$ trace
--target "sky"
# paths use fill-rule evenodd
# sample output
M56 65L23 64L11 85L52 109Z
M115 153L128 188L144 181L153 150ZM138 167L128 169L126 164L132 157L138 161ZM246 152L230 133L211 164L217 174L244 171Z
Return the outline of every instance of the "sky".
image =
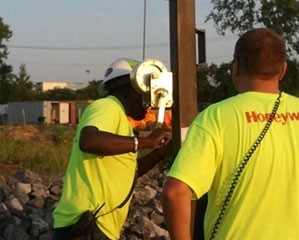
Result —
M8 42L3 42L8 46L9 54L6 63L11 64L16 75L19 71L20 64L25 64L27 72L32 82L64 82L79 83L102 79L107 68L115 59L123 57L143 60L143 48L145 52L145 58L153 58L162 62L170 72L169 29L169 2L165 0L55 0L0 0L0 16L5 24L9 25L13 33ZM213 63L220 64L231 60L237 36L231 35L222 37L217 34L212 22L205 23L205 18L212 9L211 0L195 0L196 28L205 29L206 35L206 45L207 63ZM143 8L146 1L146 12Z

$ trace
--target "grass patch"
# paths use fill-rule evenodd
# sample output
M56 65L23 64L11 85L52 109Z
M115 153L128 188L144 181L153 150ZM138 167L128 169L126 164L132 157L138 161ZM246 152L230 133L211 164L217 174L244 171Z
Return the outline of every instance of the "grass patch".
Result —
M11 170L15 167L15 170L27 169L40 174L49 175L57 174L65 171L70 155L73 138L75 133L75 129L74 127L59 125L39 125L35 126L31 125L29 126L1 126L0 131L0 160L1 166L8 165ZM2 170L0 174L5 174Z

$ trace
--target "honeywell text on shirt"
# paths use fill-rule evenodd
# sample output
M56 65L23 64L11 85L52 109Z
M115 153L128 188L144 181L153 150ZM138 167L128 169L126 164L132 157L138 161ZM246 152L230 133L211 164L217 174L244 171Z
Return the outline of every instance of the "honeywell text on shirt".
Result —
M253 111L249 111L251 112L245 112L245 116L247 123L266 122L269 118L271 114L272 113L260 113ZM299 112L287 112L285 113L277 113L275 116L273 121L283 124L284 125L288 123L286 122L293 121L299 121Z

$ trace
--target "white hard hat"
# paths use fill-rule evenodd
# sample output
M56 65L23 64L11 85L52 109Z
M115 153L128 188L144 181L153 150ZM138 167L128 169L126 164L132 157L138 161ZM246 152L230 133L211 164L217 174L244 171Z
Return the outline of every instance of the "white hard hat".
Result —
M105 83L111 80L122 76L129 75L130 75L134 66L138 64L138 61L133 59L127 58L120 58L111 63L105 73L103 81L102 80L98 88L98 92L101 97L103 97L107 96L108 93L105 86Z
M138 63L138 61L133 59L125 58L121 58L116 60L112 63L111 63L105 73L103 82L101 83L104 83L112 79L122 76L126 75L130 75L134 66Z

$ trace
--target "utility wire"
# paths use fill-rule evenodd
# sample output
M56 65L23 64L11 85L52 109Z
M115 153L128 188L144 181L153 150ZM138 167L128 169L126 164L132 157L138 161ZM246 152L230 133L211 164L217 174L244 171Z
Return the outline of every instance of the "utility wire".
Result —
M58 47L40 46L20 45L13 45L7 44L6 46L9 48L27 49L36 50L45 50L66 51L95 51L102 50L100 51L107 50L114 50L133 49L139 49L143 47L142 45L134 45L114 46L109 46L89 47ZM233 40L237 37L233 35L228 35L230 36L223 36L221 37L217 36L211 37L206 39L207 43L214 43ZM169 47L169 42L158 42L160 43L155 43L147 44L147 48Z
M129 49L135 49L142 48L142 45L135 45L119 46L115 46L95 47L57 47L39 46L35 46L15 45L7 45L7 47L12 48L28 49L37 50L50 50L77 51L86 51L105 50L110 50ZM148 44L147 46L148 48L159 47L163 47L168 46L168 43L164 42L165 43L158 43Z

